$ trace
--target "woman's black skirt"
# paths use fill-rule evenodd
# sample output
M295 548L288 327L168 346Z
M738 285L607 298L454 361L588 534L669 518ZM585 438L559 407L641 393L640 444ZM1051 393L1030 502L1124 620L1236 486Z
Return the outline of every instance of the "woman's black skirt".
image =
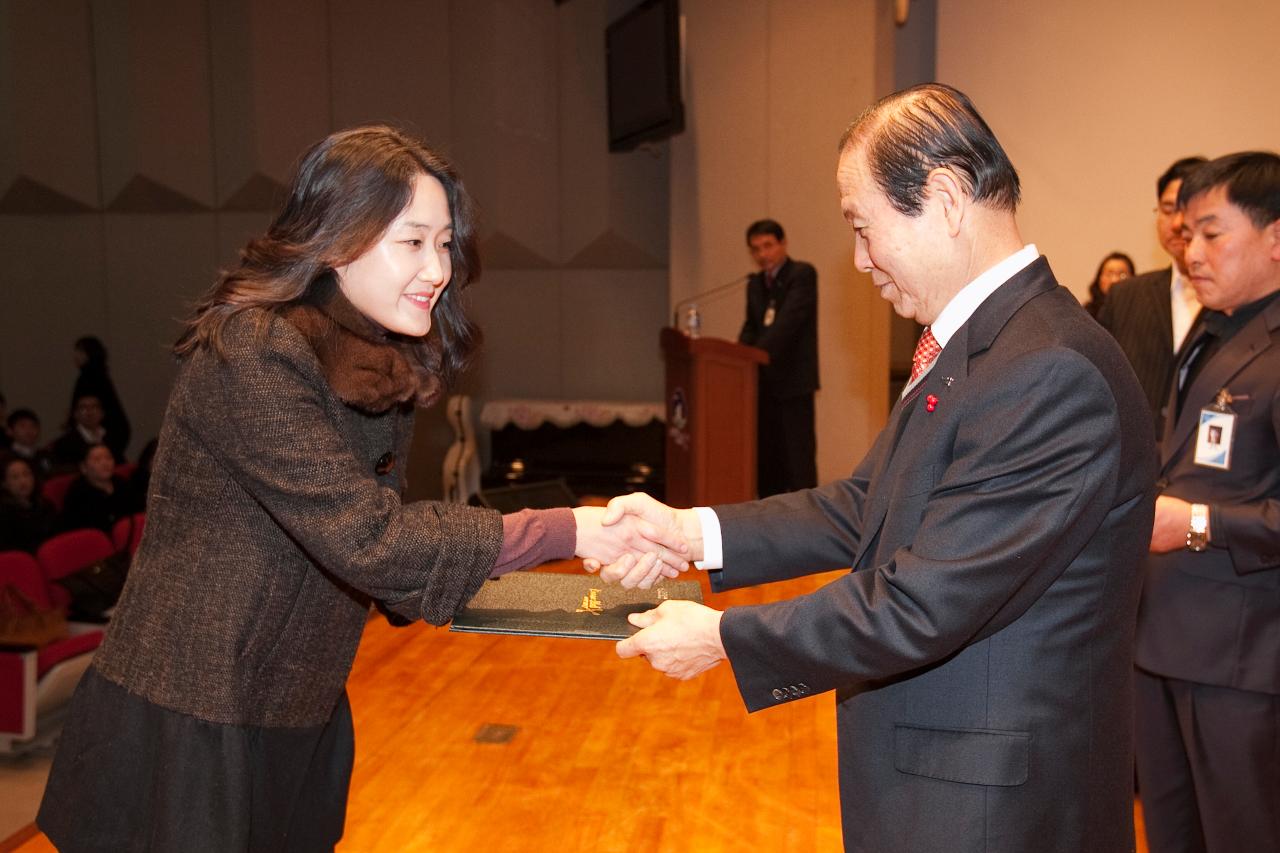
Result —
M159 707L107 680L90 667L76 691L37 819L38 826L63 853L125 853L129 851L236 853L243 851L331 851L341 837L354 750L351 713L345 692L325 725L303 728L270 728L216 724Z

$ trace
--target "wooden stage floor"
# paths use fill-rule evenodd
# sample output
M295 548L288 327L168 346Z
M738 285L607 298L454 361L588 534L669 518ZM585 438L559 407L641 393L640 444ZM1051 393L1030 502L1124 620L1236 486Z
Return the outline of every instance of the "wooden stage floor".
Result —
M456 634L421 624L394 630L380 618L370 621L348 686L355 719L357 755L344 839L338 849L347 853L430 851L481 851L485 853L651 851L738 851L746 849L823 853L840 850L833 695L825 695L747 716L726 663L690 683L677 682L652 671L643 661L617 659L611 642ZM790 597L813 589L840 574L833 574L717 595L705 591L708 604L719 607ZM54 849L33 829L0 848L35 853Z

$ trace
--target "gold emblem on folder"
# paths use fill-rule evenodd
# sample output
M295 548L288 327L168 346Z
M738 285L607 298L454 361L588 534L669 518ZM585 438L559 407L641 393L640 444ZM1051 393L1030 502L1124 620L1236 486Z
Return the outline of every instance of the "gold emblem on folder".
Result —
M581 603L575 612L581 613L586 612L598 615L603 614L603 606L599 598L599 594L600 590L594 588L589 590L589 594L584 596Z

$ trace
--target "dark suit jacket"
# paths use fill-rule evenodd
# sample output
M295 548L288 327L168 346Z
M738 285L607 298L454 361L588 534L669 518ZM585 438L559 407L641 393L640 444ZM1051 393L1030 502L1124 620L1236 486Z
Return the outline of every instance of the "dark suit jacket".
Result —
M1159 438L1163 425L1162 409L1168 392L1175 360L1173 349L1171 295L1172 267L1146 273L1115 283L1107 294L1097 319L1117 340L1133 368L1151 410L1155 437Z
M764 349L770 355L770 363L760 369L759 392L763 398L783 399L815 392L819 387L817 328L817 275L813 265L788 258L780 268L771 293L766 292L764 271L753 274L748 281L746 318L739 336L739 342ZM763 320L771 295L775 302L775 318L771 325L765 326Z
M1148 556L1138 627L1136 664L1153 673L1184 680L1280 695L1280 537L1280 299L1275 299L1219 349L1200 371L1186 395L1181 416L1167 425L1161 446L1161 482L1167 495L1211 506L1211 546L1201 553L1182 550ZM1235 399L1230 405L1237 414L1229 472L1193 463L1199 414L1224 386ZM1169 411L1176 411L1171 388Z
M1147 412L1132 372L1117 346L1057 282L1042 257L994 292L952 338L914 397L895 406L889 425L850 478L820 488L716 509L723 530L724 570L712 575L715 589L737 587L852 565L853 572L809 596L725 612L720 631L744 701L752 711L829 690L836 690L845 847L860 852L1130 851L1132 847L1131 656L1140 562L1152 528L1155 456ZM935 412L920 400L935 395Z

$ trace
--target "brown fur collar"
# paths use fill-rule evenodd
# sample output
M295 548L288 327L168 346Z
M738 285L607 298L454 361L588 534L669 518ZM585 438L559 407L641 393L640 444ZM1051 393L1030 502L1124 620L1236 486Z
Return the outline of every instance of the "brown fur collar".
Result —
M378 414L410 401L424 406L434 401L442 390L439 378L424 359L431 360L436 353L417 339L392 334L364 316L348 301L331 277L314 283L305 297L284 309L283 315L308 341L316 354L329 385L344 403L367 413Z

